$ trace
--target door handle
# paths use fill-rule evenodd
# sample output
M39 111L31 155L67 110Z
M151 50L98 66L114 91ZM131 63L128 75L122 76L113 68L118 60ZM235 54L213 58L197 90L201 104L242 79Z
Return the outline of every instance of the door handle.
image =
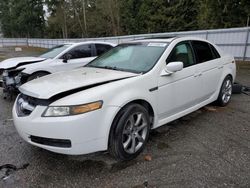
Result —
M220 66L219 68L218 66L218 69L222 69L223 67L224 66Z
M194 77L197 77L202 76L202 72L196 74L194 74Z

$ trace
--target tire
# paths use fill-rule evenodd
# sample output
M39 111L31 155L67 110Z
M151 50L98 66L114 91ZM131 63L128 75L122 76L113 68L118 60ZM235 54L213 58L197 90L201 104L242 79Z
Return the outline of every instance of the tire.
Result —
M120 111L116 117L112 125L110 133L109 148L109 153L116 159L121 161L130 160L136 158L143 150L148 140L149 133L150 129L150 121L148 111L142 106L138 104L130 104Z
M234 83L233 86L232 93L235 94L241 94L242 92L243 86L242 85L238 83Z
M27 82L28 82L35 79L48 75L50 73L42 72L38 72L36 73L35 73L28 77Z
M232 89L233 85L232 82L232 78L229 76L227 76L224 80L221 87L219 95L216 102L218 105L223 107L227 105L230 101L232 94Z

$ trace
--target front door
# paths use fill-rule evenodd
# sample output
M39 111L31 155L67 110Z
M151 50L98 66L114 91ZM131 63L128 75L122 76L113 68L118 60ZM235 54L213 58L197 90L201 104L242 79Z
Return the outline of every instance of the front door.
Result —
M159 120L161 120L171 116L191 107L197 104L197 97L198 97L196 92L197 88L197 80L195 76L196 70L194 54L193 53L190 42L186 41L187 42L182 42L176 45L173 49L166 63L174 62L179 61L183 62L184 68L180 71L179 71L167 76L159 76L158 91L158 98L157 96L158 104L158 114Z
M60 59L56 66L58 72L59 71L69 70L84 66L85 65L95 58L95 55L93 51L93 44L85 44L83 45L77 46L65 54L70 54L71 58L65 63L64 61L63 63L63 59Z

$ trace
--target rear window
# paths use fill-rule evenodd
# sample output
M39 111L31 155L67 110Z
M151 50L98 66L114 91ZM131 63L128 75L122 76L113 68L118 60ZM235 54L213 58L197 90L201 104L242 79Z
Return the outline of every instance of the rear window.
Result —
M195 51L197 60L197 63L201 63L215 59L215 58L210 47L208 43L201 41L192 41L192 45Z

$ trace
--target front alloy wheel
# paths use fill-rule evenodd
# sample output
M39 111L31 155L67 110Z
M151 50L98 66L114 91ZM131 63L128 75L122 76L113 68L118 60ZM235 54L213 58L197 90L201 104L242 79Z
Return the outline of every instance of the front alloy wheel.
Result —
M147 135L148 129L148 123L146 119L145 114L141 112L137 113L131 114L126 123L124 127L123 134L123 146L126 153L132 154L136 153L143 145L145 141Z
M138 104L130 104L119 112L113 123L110 135L109 150L112 155L119 160L130 160L136 157L144 148L149 136L150 124L149 115L146 109L142 106Z

